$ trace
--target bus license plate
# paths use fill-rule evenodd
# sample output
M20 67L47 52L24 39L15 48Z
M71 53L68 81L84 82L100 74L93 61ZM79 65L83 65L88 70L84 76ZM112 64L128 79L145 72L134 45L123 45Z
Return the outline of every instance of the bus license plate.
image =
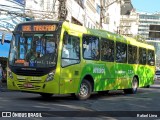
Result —
M28 88L32 88L34 86L30 83L26 83L25 82L24 87Z

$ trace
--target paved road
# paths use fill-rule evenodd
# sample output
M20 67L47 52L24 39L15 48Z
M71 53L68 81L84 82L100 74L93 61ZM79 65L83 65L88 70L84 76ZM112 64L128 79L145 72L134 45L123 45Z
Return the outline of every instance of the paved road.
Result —
M79 101L68 95L58 96L53 96L52 98L48 99L44 99L39 96L41 95L36 94L8 91L0 92L0 111L20 111L18 112L27 111L53 111L55 112L50 112L42 114L44 115L48 114L49 116L54 114L56 113L55 111L74 111L72 112L65 112L69 114L68 116L75 116L79 115L86 116L85 111L90 111L92 112L88 112L89 116L97 116L91 119L115 119L113 120L119 119L128 119L127 116L131 116L127 114L131 114L132 117L132 112L127 112L128 111L138 111L138 112L134 112L136 115L140 113L139 112L144 111L150 111L157 115L157 113L152 111L160 111L160 103L159 105L160 99L160 82L156 81L154 85L153 85L149 88L141 88L139 89L137 94L131 95L127 95L122 92L124 91L112 91L107 95L103 95L93 94L90 99L83 101ZM100 115L104 112L96 112L96 111L108 111L107 114L114 114L115 112L115 116L106 117L106 112L104 113L105 115ZM63 113L59 112L54 116L59 116L64 115L64 116L60 118L58 119L63 119L65 115L64 112ZM125 111L127 117L123 117L124 113L119 111ZM68 117L64 119L73 119L72 117ZM84 119L80 117L79 117L75 119ZM149 119L158 119L153 117ZM144 117L140 119L146 119L146 117ZM80 112L74 112L76 111L82 111ZM99 116L95 114L100 114ZM120 118L118 116L116 115L120 115ZM36 118L31 118L34 119L38 119ZM138 119L140 118L135 118Z

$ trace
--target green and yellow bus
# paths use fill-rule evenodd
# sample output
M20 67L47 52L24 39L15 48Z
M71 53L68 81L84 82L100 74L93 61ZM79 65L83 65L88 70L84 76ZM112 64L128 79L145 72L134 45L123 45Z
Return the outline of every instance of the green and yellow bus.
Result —
M110 90L118 90L120 89L127 93L133 94L137 92L137 87L143 87L148 86L154 83L155 65L155 50L153 46L143 43L139 42L132 38L127 37L112 33L107 31L95 29L90 29L74 24L64 21L31 21L18 24L14 29L10 49L8 63L7 85L9 90L16 90L20 91L37 93L45 97L49 97L55 94L68 94L75 95L79 99L88 99L93 92L106 93Z

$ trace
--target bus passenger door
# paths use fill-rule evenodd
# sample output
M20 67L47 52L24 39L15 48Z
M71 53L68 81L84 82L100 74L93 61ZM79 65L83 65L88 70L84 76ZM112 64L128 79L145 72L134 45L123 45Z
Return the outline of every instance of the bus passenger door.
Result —
M68 33L66 32L64 32L64 36L62 44L61 61L61 68L60 85L60 94L68 93L72 93L76 92L79 78L81 69L80 66L80 38L76 36L72 35L68 35Z

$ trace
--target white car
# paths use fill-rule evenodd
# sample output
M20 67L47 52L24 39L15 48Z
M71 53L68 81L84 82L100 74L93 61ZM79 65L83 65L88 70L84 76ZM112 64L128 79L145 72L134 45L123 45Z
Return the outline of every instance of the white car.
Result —
M155 80L160 80L160 70L157 70L155 74Z

